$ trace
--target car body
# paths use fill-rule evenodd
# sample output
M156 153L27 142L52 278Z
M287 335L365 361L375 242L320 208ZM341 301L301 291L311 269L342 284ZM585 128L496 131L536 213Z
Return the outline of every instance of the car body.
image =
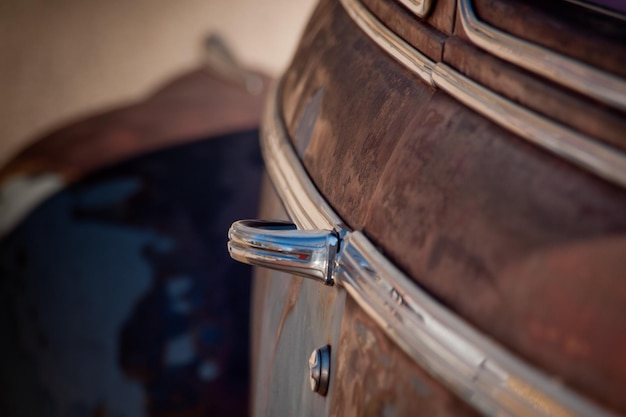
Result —
M526 3L509 0L462 0L418 1L322 0L311 18L291 65L269 94L260 140L268 174L259 217L295 223L238 221L230 230L230 252L235 259L260 266L254 278L252 325L253 416L480 415L505 416L612 415L626 412L622 386L626 383L626 193L626 118L625 52L622 14L588 4L560 2ZM329 346L329 363L320 364L318 349Z

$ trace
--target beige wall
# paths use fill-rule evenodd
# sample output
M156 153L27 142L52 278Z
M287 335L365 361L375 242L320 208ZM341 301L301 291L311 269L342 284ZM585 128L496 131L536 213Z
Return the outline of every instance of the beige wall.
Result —
M223 35L244 62L278 74L287 63L314 4L313 0L0 0L0 163L46 130L98 110L140 97L170 77L199 62L201 38L216 30Z

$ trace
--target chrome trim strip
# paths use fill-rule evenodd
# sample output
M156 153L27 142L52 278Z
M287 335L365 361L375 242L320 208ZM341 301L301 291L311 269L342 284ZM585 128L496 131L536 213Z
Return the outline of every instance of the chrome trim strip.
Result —
M433 79L436 85L469 107L475 110L501 126L537 145L607 180L626 187L626 155L622 152L587 137L575 131L553 122L492 92L466 77L445 64L439 62L433 72Z
M458 0L458 7L461 23L471 42L490 53L519 66L603 103L616 107L622 111L626 110L626 82L619 77L532 43L513 36L480 21L477 17L472 6L471 0Z
M259 220L240 220L233 223L228 233L228 249L232 258L240 262L252 265L264 267L312 279L327 285L334 285L332 274L339 243L339 238L333 231L323 230L298 230L293 223L275 220L271 221Z
M356 301L407 354L432 375L452 389L462 398L487 416L606 416L607 414L511 355L444 308L388 261L361 232L352 232L344 239L343 248L338 259L336 283L343 286Z
M432 6L435 0L397 0L402 4L409 10L417 16L423 18L429 13Z
M272 179L274 187L291 219L299 229L308 230L347 230L341 219L337 216L314 186L300 162L290 142L282 120L281 107L279 100L281 88L278 84L271 89L266 106L261 131L261 148L266 168Z
M436 63L418 51L382 24L364 5L357 0L341 0L343 7L357 25L381 48L395 59L429 84L433 85L431 74L435 64Z
M531 111L505 98L494 93L443 63L435 63L427 58L416 49L393 33L387 28L357 0L341 0L343 7L359 26L373 41L398 62L430 84L441 89L489 119L538 146L610 182L626 187L626 154ZM622 97L626 100L626 94Z
M390 338L414 360L478 410L490 416L590 416L607 417L612 415L514 357L444 308L386 259L362 233L349 230L327 204L308 177L289 140L282 118L282 85L278 82L271 91L263 122L261 143L268 173L292 220L302 229L335 229L342 237L333 275L338 287L343 287L368 314L377 322Z

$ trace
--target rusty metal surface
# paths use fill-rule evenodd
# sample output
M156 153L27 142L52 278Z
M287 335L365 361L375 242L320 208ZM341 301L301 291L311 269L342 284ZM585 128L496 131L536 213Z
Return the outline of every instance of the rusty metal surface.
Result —
M362 230L416 281L462 317L524 359L587 396L619 412L626 412L626 403L620 387L626 384L625 270L626 196L622 190L587 174L525 142L468 109L442 92L437 92L403 70L366 38L337 4L327 1L318 6L285 79L284 110L289 133L301 150L303 162L321 193L352 228Z
M432 11L430 15L426 17L425 21L431 26L441 32L447 35L451 35L453 33L455 25L456 0L436 0Z
M342 319L336 363L336 369L331 415L347 417L387 416L392 417L413 416L417 417L426 416L478 416L477 412L471 408L431 377L389 340L382 330L350 297L346 302Z
M501 95L532 110L564 125L569 125L578 131L623 150L626 149L626 116L617 110L607 108L560 87L539 79L516 67L486 53L462 41L454 36L446 41L445 55L443 60L467 76Z
M443 47L446 36L430 26L420 23L416 17L392 0L377 1L371 0L364 0L363 4L389 28L395 33L400 34L402 38L429 58L436 62L443 60ZM440 3L435 1L435 7L441 7Z
M256 129L204 140L139 157L95 173L49 199L0 242L0 332L2 336L0 364L0 416L248 416L249 370L249 312L250 268L231 261L225 248L225 232L233 220L255 216L262 166Z
M537 1L505 0L473 0L478 15L481 20L508 33L589 64L622 77L626 77L626 69L623 64L626 60L626 30L621 20L612 21L606 18L600 18L584 9L580 10L566 2L552 1L541 2ZM464 36L462 25L458 22L455 26L455 33L460 36Z

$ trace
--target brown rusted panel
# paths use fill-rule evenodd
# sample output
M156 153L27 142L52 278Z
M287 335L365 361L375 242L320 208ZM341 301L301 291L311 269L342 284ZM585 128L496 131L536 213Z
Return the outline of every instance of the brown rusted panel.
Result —
M330 388L332 393L331 415L346 417L372 417L377 416L410 417L428 417L433 416L448 417L478 416L476 412L431 377L397 347L383 332L379 325L372 320L352 299L348 299L345 305L340 334L337 357L334 365L336 369Z
M572 380L584 381L588 387L605 387L607 397L620 400L613 403L623 411L623 383L626 370L626 333L624 325L626 286L615 283L624 280L626 271L626 239L623 235L573 243L530 255L525 259L506 268L501 274L506 285L502 290L502 299L511 300L511 308L524 314L512 315L510 322L498 324L503 328L508 327L518 331L504 330L499 331L508 333L512 344L523 350L536 350L538 363L550 363L555 368L570 369ZM537 350L532 345L542 346ZM553 351L562 353L556 356Z
M626 399L618 390L626 384L626 311L626 288L623 240L609 240L626 235L626 194L619 188L609 184L501 128L441 92L437 92L400 67L364 36L337 5L323 2L310 26L315 30L306 34L293 64L287 72L284 99L288 129L294 136L307 106L318 91L324 91L318 117L308 132L311 136L302 161L321 192L349 225L366 233L385 253L424 287L454 311L519 356L595 400L626 413Z
M587 63L626 78L626 41L626 29L622 21L613 22L608 18L598 18L588 11L576 11L566 2L527 2L519 0L472 0L478 17L483 21L510 34ZM457 20L454 33L466 39L461 23Z
M602 106L553 84L543 81L523 70L490 55L454 37L450 37L446 42L444 61L457 69L464 74L495 92L565 125L568 125L581 132L619 148L626 149L626 118L622 113Z
M377 182L395 145L398 126L404 126L412 117L412 109L420 106L427 101L433 90L401 68L390 64L389 60L355 25L336 2L326 2L324 15L313 19L326 20L326 25L305 36L292 65L285 75L285 112L290 134L295 137L304 106L320 88L324 90L319 118L313 129L310 142L304 154L305 165L328 200L353 227L362 227L365 219L367 208L364 204L364 196L372 195ZM337 30L341 32L342 43L335 42ZM423 88L417 89L412 87L418 82ZM353 102L349 97L357 98Z
M431 59L437 62L442 60L443 56L443 45L447 36L432 27L419 22L416 17L393 0L363 0L363 4L380 20L391 30Z
M427 16L426 21L427 23L441 32L447 35L451 35L454 31L456 7L456 0L433 0L433 9L429 16Z
M318 62L326 53L327 44L334 44L338 46L345 41L342 37L344 32L349 34L351 31L341 27L341 24L334 24L334 29L330 30L329 25L333 25L333 16L342 8L338 1L321 0L315 9L311 18L308 23L291 64L291 68L283 75L284 89L285 93L282 98L284 112L283 114L290 137L294 140L305 107L321 87L324 80L331 74L325 74L317 68ZM345 19L343 24L347 24L349 20Z
M265 94L251 95L241 88L225 82L205 69L198 69L173 80L144 101L89 118L62 128L42 138L19 154L0 171L0 185L16 174L35 174L43 172L59 174L69 182L75 181L100 168L146 152L199 139L251 128L258 126ZM269 80L265 78L266 87Z
M406 127L371 200L365 231L412 276L454 310L513 351L577 389L623 410L625 406L623 396L615 389L626 382L626 364L624 360L626 325L623 307L606 310L606 303L622 307L626 299L623 255L602 259L611 274L590 275L586 281L562 271L550 277L551 281L535 281L532 276L511 275L506 271L576 243L586 245L586 250L593 251L598 239L626 233L626 197L623 192L520 140L472 112L442 93L436 93L422 112ZM527 332L536 320L536 311L544 311L543 321L549 328L562 328L558 341L548 346ZM541 285L567 288L574 293L588 296L566 304L551 291L542 291ZM584 358L565 348L566 338L586 340L589 347ZM604 311L594 317L591 325L580 319L583 311ZM607 345L616 347L608 356ZM520 337L529 342L520 345Z

